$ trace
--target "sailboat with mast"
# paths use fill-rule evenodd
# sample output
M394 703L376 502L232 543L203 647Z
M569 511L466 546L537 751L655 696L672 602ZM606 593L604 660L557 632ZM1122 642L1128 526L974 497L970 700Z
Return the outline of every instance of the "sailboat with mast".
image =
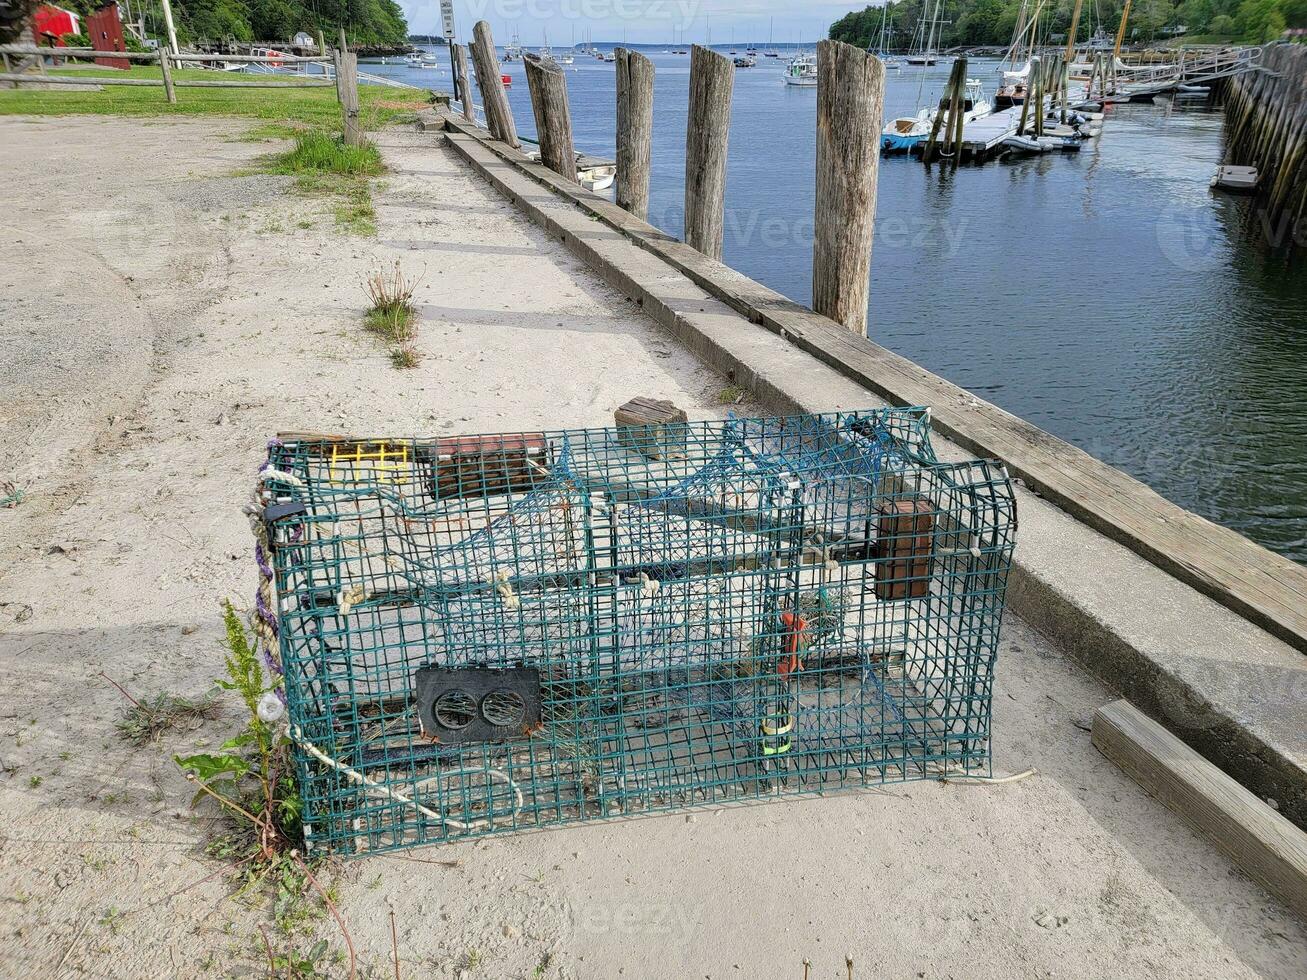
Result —
M882 8L882 19L875 54L882 62L887 70L901 70L902 60L890 52L889 48L892 44L892 38L894 31L889 13L892 3L887 1Z
M918 22L913 48L906 58L907 64L915 66L934 66L939 60L939 53L936 47L938 29L941 23L940 19L942 0L936 0L932 15Z
M1026 98L1033 57L1038 45L1038 32L1040 15L1045 11L1046 0L1035 0L1033 7L1030 0L1022 0L1010 45L1000 67L1001 81L994 100L996 108L1001 109L1023 104Z

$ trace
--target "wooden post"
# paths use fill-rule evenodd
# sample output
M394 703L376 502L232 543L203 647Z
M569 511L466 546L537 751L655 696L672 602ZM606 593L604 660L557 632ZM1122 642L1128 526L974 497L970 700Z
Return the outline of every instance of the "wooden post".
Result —
M965 74L965 60L959 60L954 63L950 76L945 88L945 97L941 99L937 107L930 134L922 154L923 162L930 163L936 153L938 137L942 127L945 116L944 101L949 100L949 112L952 112L953 98L957 93L960 66ZM948 131L944 132L947 141ZM963 74L963 85L965 78Z
M861 336L866 334L870 264L873 240L885 80L884 64L867 52L842 42L824 39L818 46L817 137L813 269L813 308Z
M1079 22L1082 10L1083 0L1075 0L1072 18L1067 37L1067 43L1065 51L1066 62L1070 63L1073 59Z
M491 136L515 147L520 147L513 118L501 77L500 66L496 55L490 26L483 20L474 25L474 38L471 51L488 126Z
M325 58L327 54L324 32L320 29L317 33L317 43L319 56Z
M732 92L735 68L729 58L697 44L692 47L686 145L686 169L684 203L685 242L704 254L719 261L722 257L725 183Z
M169 104L176 104L175 90L171 73L170 56L166 48L160 48L158 53L166 99Z
M0 51L0 60L2 60L3 74L8 75L13 73L8 54ZM7 88L18 89L20 85L16 82L8 82L3 85Z
M337 88L342 107L343 133L346 144L353 146L361 146L363 142L362 130L359 122L359 101L357 75L357 54L348 51L344 28L339 30L339 46L336 59L337 67Z
M560 66L553 62L543 62L538 55L527 54L524 62L540 148L541 160L547 168L574 182L578 181L575 151L568 102L565 76Z
M457 65L459 95L462 105L463 116L470 122L475 124L475 112L470 75L468 69L465 46L458 44L452 44L451 48L452 58Z
M643 221L648 217L649 190L652 144L654 65L648 58L636 52L620 47L615 50L616 62L616 102L617 168L615 198L617 205Z
M1030 59L1030 69L1026 79L1026 92L1022 107L1017 133L1019 135L1025 134L1038 72L1041 66L1040 60L1037 56Z
M959 85L956 97L956 114L950 121L954 128L954 136L952 142L952 148L953 152L952 163L955 169L959 165L962 154L963 131L965 122L966 106L967 59L963 57L958 59L962 66L960 72Z

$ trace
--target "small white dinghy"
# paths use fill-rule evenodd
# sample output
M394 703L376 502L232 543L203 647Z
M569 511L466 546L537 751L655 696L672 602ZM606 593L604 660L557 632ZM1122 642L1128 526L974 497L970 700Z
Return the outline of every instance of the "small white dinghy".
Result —
M1218 168L1216 175L1212 178L1210 187L1233 191L1242 191L1249 192L1256 189L1259 179L1259 175L1256 167L1224 165Z

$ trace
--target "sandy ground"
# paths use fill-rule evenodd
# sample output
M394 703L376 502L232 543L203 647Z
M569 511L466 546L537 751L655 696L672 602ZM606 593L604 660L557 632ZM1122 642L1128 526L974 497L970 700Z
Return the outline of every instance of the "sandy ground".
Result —
M466 173L432 138L395 132L380 139L393 171L378 194L378 239L338 234L325 203L296 196L278 178L229 176L267 146L234 141L239 123L0 119L0 480L16 480L30 498L0 518L0 752L0 976L261 976L264 911L233 901L221 876L177 894L221 867L201 853L213 813L194 814L170 754L227 737L238 713L134 750L112 728L123 702L101 671L138 694L204 691L221 667L219 601L247 602L254 584L251 544L240 509L269 435L284 429L403 434L609 423L613 408L635 393L674 398L696 417L714 415L723 383ZM1009 785L913 784L877 791L577 827L347 862L334 873L363 968L392 977L389 909L394 908L404 977L801 977L806 956L816 978L842 976L849 951L859 978L960 976L1297 977L1307 975L1307 933L1282 909L1091 749L1087 728L1094 708L1112 697L1013 617L1005 625L994 714L996 770L1040 769L1040 775ZM397 258L424 272L419 370L398 373L360 323L363 274ZM312 930L342 948L326 919Z

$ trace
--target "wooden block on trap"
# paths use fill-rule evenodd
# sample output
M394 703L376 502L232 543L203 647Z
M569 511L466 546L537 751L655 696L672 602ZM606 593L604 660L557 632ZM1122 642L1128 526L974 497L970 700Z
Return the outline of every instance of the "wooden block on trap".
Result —
M929 501L921 497L889 500L879 505L878 536L875 548L876 560L876 596L884 602L923 597L929 594L932 557L934 512Z
M615 411L615 418L619 441L639 453L655 460L683 458L686 453L687 414L670 401L638 397L631 400Z

